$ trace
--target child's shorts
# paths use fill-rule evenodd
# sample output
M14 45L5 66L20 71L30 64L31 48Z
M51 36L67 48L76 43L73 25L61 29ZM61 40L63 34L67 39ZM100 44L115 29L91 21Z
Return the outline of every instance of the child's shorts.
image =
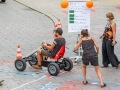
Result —
M86 57L82 58L82 61L84 65L89 65L90 62L92 66L98 66L99 65L98 62L98 56L93 56L95 57Z

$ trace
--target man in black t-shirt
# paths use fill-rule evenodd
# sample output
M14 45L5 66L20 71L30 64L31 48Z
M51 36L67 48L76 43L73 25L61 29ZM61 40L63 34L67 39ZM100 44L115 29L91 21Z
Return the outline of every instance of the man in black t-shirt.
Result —
M48 43L44 44L45 43L41 44L42 47L48 49L46 50L39 50L37 51L37 55L38 65L33 65L34 68L38 69L42 69L41 61L42 62L44 56L45 56L49 57L54 58L55 56L62 46L64 46L66 42L65 40L62 36L63 30L60 28L56 29L58 30L54 30L54 39L53 43L49 44Z

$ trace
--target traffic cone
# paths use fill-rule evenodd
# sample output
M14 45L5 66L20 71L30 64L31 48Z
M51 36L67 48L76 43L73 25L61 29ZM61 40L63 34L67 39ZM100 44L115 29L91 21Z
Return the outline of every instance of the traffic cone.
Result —
M57 27L60 28L61 28L61 23L59 18L58 21Z
M20 45L18 45L17 50L17 54L16 59L22 58L21 49L20 50Z

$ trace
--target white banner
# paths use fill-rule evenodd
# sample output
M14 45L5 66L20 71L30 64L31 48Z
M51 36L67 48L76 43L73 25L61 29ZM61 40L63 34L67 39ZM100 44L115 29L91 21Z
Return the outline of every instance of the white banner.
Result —
M90 32L90 9L86 7L86 1L69 1L68 16L68 32L79 32L83 29L88 29Z

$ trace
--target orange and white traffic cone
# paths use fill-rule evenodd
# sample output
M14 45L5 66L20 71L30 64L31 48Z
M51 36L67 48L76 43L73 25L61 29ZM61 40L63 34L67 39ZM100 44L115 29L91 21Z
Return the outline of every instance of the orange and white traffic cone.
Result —
M17 54L16 59L22 58L21 49L20 50L20 45L18 45L17 50Z
M60 28L61 28L61 23L59 18L58 21L57 27Z

